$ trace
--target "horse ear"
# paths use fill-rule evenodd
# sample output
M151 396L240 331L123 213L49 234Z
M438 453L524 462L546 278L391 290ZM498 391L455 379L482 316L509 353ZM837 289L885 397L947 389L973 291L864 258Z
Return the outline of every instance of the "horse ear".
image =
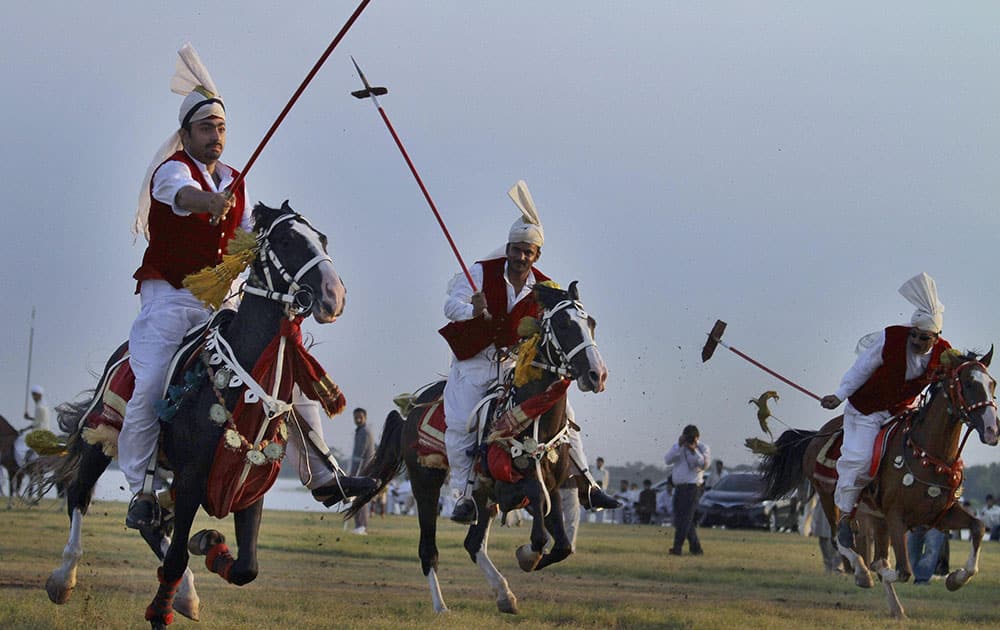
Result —
M994 345L993 347L992 343L989 352L985 355L984 355L980 361L985 366L989 367L992 357L994 349Z
M579 301L579 292L577 286L577 281L575 280L570 283L568 290L569 298L575 301Z
M295 211L290 207L287 199L285 200L284 200L282 204L281 209L284 213L290 213Z

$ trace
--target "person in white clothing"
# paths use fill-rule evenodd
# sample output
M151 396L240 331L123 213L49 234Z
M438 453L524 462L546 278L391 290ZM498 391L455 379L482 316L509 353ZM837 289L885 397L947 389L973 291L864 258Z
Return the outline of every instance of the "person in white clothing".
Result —
M951 347L941 336L944 306L938 299L935 281L924 272L905 282L898 292L916 307L909 326L893 326L867 336L859 344L859 356L844 376L836 392L821 398L821 405L827 409L834 409L847 399L843 422L844 434L842 452L837 464L838 478L834 500L840 513L837 529L837 545L845 550L854 550L853 518L859 494L870 481L869 470L874 442L882 425L891 418L911 406L930 382L940 363L941 353Z
M237 228L252 231L251 213L244 183L231 190L239 172L220 161L226 142L226 113L223 98L192 47L188 43L179 52L180 59L171 84L172 91L185 96L178 115L180 126L164 143L153 160L141 190L134 228L148 240L142 263L134 275L142 307L129 333L129 363L135 378L134 393L128 402L118 442L119 465L133 494L125 525L137 529L158 524L160 513L153 490L155 462L160 426L154 403L163 398L169 362L188 331L206 322L212 311L182 285L187 275L218 264ZM299 430L293 432L293 445L313 445L339 471L318 429L318 414L306 412L295 417ZM344 498L344 491L374 487L374 480L366 480L356 487L348 477L314 490L314 497L328 506Z
M502 372L513 367L513 361L502 352L518 343L517 326L523 316L539 316L539 309L532 296L532 290L536 283L549 279L534 266L541 254L545 234L523 181L508 192L522 210L523 215L510 228L504 254L476 262L468 269L473 281L480 290L475 293L463 274L456 275L449 285L443 314L452 322L439 331L449 343L454 355L443 397L446 426L445 440L450 469L450 489L456 503L451 516L453 521L470 524L477 522L476 505L470 494L474 486L473 467L476 432L469 430L469 421L473 410ZM586 493L581 492L581 501L587 509L617 507L618 503L603 493L589 473L578 432L569 431L571 457L585 480ZM567 416L572 420L572 409L567 403ZM519 204L515 191L522 196Z
M34 403L34 415L24 414L25 419L31 421L31 425L21 432L29 432L35 430L40 430L51 431L49 417L49 408L43 401L44 391L42 387L38 385L33 385L30 391L32 400Z

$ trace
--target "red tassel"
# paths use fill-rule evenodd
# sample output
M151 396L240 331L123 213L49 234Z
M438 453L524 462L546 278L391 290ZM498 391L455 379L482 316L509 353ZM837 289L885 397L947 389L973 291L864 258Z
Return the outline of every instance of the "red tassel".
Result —
M219 575L228 582L231 569L235 561L229 550L228 546L224 543L220 543L210 548L206 555L206 566L210 571Z
M157 577L160 584L156 595L145 611L145 619L148 621L160 620L164 625L168 625L172 624L174 617L172 602L177 590L183 576L172 582L165 582L163 575L163 567L159 566L157 572Z

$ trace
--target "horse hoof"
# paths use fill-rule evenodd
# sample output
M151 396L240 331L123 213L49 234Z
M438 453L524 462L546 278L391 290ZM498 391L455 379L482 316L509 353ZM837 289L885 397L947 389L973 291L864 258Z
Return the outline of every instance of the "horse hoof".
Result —
M532 572L538 564L543 554L532 550L530 544L526 544L519 547L516 551L516 556L519 566L524 572Z
M74 587L66 587L64 582L51 575L46 582L45 588L51 602L60 605L67 603L71 597Z
M198 532L189 539L187 546L189 553L201 556L206 554L215 545L225 542L225 537L220 531L206 529Z
M512 594L508 598L498 599L497 601L497 605L499 612L509 614L519 614L516 597Z
M870 573L855 574L855 582L856 586L863 588L872 588L874 585L873 579Z
M946 579L946 587L948 591L955 591L962 587L969 580L965 575L964 569L960 569L950 573Z
M173 607L176 612L195 622L200 621L200 600L197 599L186 601L175 599Z

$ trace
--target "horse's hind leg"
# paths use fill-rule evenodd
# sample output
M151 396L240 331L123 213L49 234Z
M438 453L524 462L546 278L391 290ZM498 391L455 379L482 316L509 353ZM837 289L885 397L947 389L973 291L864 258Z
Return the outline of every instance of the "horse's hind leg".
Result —
M76 475L66 491L67 510L70 520L70 533L62 555L63 564L51 573L46 582L46 591L50 600L57 604L65 604L70 598L75 587L77 568L83 554L81 539L83 517L88 510L93 490L97 480L105 470L110 461L97 446L81 445L82 449Z
M414 499L416 503L420 534L418 549L423 574L427 577L433 605L435 612L442 613L449 611L443 599L438 576L438 550L436 544L436 528L438 516L438 504L440 496L440 489L443 484L446 470L427 468L407 462Z

